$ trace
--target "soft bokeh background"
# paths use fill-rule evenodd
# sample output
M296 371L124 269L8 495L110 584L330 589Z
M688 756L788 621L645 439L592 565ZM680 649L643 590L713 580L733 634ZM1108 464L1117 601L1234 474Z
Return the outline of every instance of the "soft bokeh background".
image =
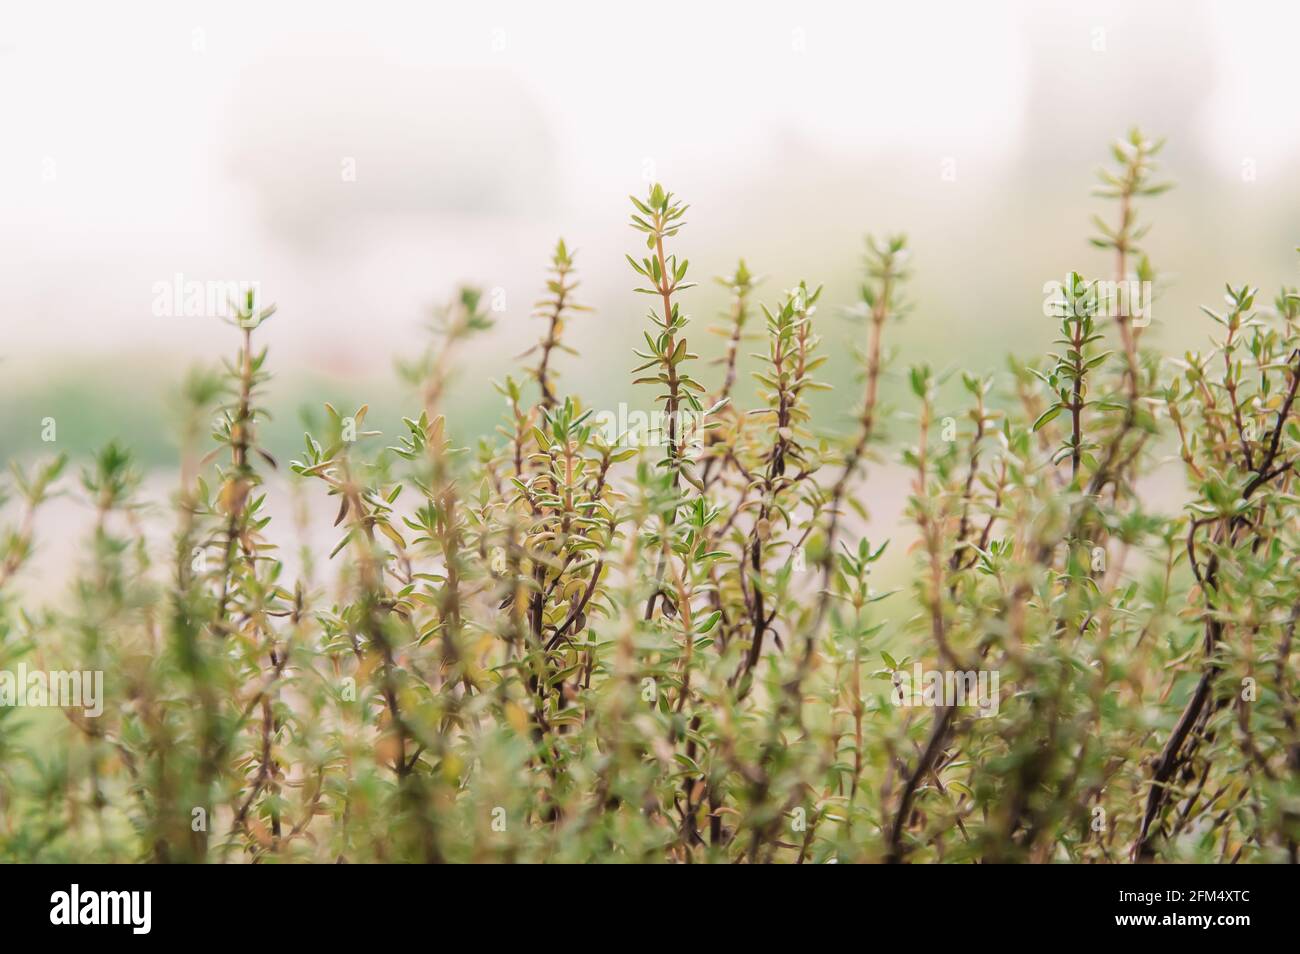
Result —
M1042 313L1043 283L1072 269L1104 275L1111 261L1086 243L1091 212L1113 213L1088 193L1109 141L1134 124L1170 139L1163 159L1178 189L1147 205L1155 224L1146 246L1169 284L1149 339L1172 351L1202 340L1210 325L1196 306L1219 301L1223 282L1296 283L1299 131L1294 56L1300 9L1269 2L932 3L176 3L7 5L0 14L0 456L21 458L51 449L40 441L42 417L57 419L59 448L78 456L116 435L161 475L173 460L169 396L186 366L233 350L234 333L214 319L155 316L152 286L180 273L190 280L255 282L280 308L263 337L271 345L271 447L289 456L302 437L301 408L369 401L383 430L413 405L391 376L392 358L424 344L421 325L461 280L498 290L506 303L494 330L467 353L451 401L462 438L491 429L501 404L489 385L541 331L528 317L556 236L578 249L584 297L597 310L570 327L582 359L561 359L564 381L598 407L647 404L626 382L646 305L622 256L639 244L626 224L627 196L659 178L694 207L677 246L699 277L727 272L743 254L773 300L798 279L825 283L830 379L842 388L824 403L830 426L851 407L847 325L834 315L855 296L864 233L907 230L915 250L914 314L895 336L902 360L987 371L1006 351L1041 352L1054 334ZM701 328L723 307L722 290L704 283L684 300ZM70 528L79 511L69 499L51 519Z

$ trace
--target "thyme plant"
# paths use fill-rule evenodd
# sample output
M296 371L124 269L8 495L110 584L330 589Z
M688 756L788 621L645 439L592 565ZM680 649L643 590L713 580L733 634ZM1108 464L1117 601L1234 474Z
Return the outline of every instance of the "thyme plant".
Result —
M13 522L0 537L0 664L104 673L102 714L67 706L52 722L0 705L0 859L11 861L973 862L1296 861L1300 829L1300 707L1296 685L1300 511L1294 472L1300 449L1300 295L1229 284L1205 350L1163 357L1143 342L1155 280L1138 214L1166 185L1156 180L1159 145L1136 132L1117 144L1100 192L1119 206L1092 241L1114 257L1097 280L1072 272L1050 305L1060 325L1056 352L987 376L898 364L889 341L896 322L918 313L905 296L911 268L905 237L868 241L859 299L837 319L817 283L786 274L781 292L740 264L720 281L730 296L715 365L691 351L688 206L658 184L630 205L640 249L626 257L650 306L631 372L661 423L620 431L581 396L580 374L558 372L586 335L577 255L558 241L536 310L543 334L499 387L506 409L497 432L461 448L445 413L460 348L492 325L480 292L463 288L437 316L428 348L399 366L414 400L398 434L380 434L363 408L328 411L295 460L280 463L259 442L272 363L258 333L274 312L242 301L231 360L186 379L172 545L158 549L141 530L141 479L125 447L111 443L68 486L62 459L11 472ZM21 599L22 573L41 536L40 506L56 491L84 496L95 517L67 598L45 608ZM291 574L281 553L293 530L272 525L267 502L281 473L333 514L337 541ZM896 459L907 469L912 548L863 536L876 463ZM862 381L847 432L809 403L835 354L823 342L848 330ZM1144 482L1162 460L1184 471L1182 499L1158 499ZM872 574L885 558L907 562L911 586L881 593ZM906 382L904 404L884 406L886 375ZM750 407L738 382L748 373L758 385Z

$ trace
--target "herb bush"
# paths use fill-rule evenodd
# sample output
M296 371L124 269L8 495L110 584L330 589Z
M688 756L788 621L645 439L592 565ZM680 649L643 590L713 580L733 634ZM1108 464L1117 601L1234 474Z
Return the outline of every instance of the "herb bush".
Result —
M171 549L160 558L138 528L139 476L126 449L110 443L79 476L97 517L78 577L59 606L21 607L13 587L39 535L39 505L61 486L62 461L12 473L13 520L0 549L0 664L105 671L104 713L97 719L68 708L42 738L15 708L0 708L0 858L9 861L975 862L1294 861L1300 832L1300 739L1293 645L1299 611L1296 389L1300 381L1300 297L1285 288L1268 307L1251 286L1229 286L1206 350L1171 359L1148 350L1133 303L1074 273L1059 289L1060 352L988 377L960 375L960 407L940 406L942 374L890 358L889 328L908 313L906 240L870 241L857 306L862 384L853 432L840 438L808 412L823 362L821 290L805 283L764 301L743 261L724 281L732 296L720 369L705 370L690 346L687 207L658 185L631 205L639 252L627 258L650 312L634 375L663 414L659 439L610 433L556 371L574 342L578 263L559 242L537 311L541 339L501 390L509 408L498 434L469 449L451 446L442 409L460 344L491 323L478 291L464 288L443 312L433 347L399 368L420 397L398 436L365 429L366 408L336 412L287 467L337 512L338 544L309 561L330 583L288 580L265 509L264 475L279 465L258 443L269 364L256 332L273 311L245 301L233 361L186 379L187 428ZM1157 193L1155 144L1135 132L1117 144L1098 193L1115 203L1092 242L1113 257L1113 281L1154 282L1137 205ZM860 536L873 460L899 455L913 473L907 514L916 527L911 590L887 595L871 585L886 544ZM898 705L899 683L915 667L998 674L997 705ZM1162 458L1182 462L1184 499L1149 507L1138 481ZM882 375L906 373L911 405L887 410L878 396ZM918 421L907 447L885 441L881 421L907 411ZM737 407L737 380L755 374L760 406ZM913 654L897 660L878 647L901 632Z

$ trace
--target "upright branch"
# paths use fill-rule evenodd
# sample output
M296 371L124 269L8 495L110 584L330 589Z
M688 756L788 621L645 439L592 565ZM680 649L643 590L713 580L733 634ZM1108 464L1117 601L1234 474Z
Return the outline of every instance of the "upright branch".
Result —
M711 398L714 403L730 401L736 379L740 344L751 310L749 299L754 287L761 279L753 276L742 259L732 275L714 278L717 283L729 289L731 299L725 325L710 328L709 330L726 338L726 351L724 356L718 360L724 367L723 380L718 390Z
M1051 303L1061 317L1060 337L1054 342L1065 346L1064 354L1051 353L1055 365L1045 374L1033 371L1053 393L1055 400L1034 422L1032 430L1037 431L1064 412L1069 412L1071 424L1068 435L1052 458L1053 464L1067 458L1071 461L1071 481L1077 481L1084 452L1097 445L1085 442L1083 434L1083 412L1088 406L1100 402L1087 400L1087 378L1092 370L1106 361L1112 352L1091 353L1091 345L1105 337L1094 327L1098 300L1095 285L1084 281L1077 272L1071 272L1062 291L1064 297Z
M629 196L636 210L631 217L631 227L646 235L646 245L651 254L638 260L628 254L627 260L636 273L651 283L648 287L638 287L635 291L658 298L658 312L652 307L648 316L657 334L644 333L649 351L635 351L643 361L632 373L655 369L655 373L637 378L632 382L660 385L666 423L666 455L661 465L669 471L673 490L679 489L682 477L699 487L699 479L683 459L681 410L685 407L700 416L705 411L698 396L706 389L683 369L684 362L699 357L687 351L687 341L682 335L688 319L673 296L695 284L685 281L690 261L665 253L665 239L674 238L685 224L683 218L688 206L674 200L674 195L655 183L645 201ZM654 588L647 601L644 617L650 619L662 590L665 556L661 549ZM669 533L676 518L677 504L672 504L664 518Z
M541 406L545 409L553 408L557 402L554 386L555 373L551 365L552 354L557 349L573 354L577 352L561 342L566 319L570 314L590 309L572 300L572 295L580 283L573 277L573 255L568 249L563 239L559 239L552 254L549 277L547 281L547 296L535 304L534 316L542 318L547 324L546 334L527 354L539 352L538 364L533 373L539 385Z
M451 686L460 681L469 692L474 680L464 663L460 642L463 625L463 591L465 521L452 462L456 452L447 431L443 402L457 351L467 339L492 327L492 320L483 308L481 290L466 285L458 290L451 303L437 313L431 329L440 344L431 345L423 359L400 367L405 377L419 388L423 406L419 420L403 420L408 430L392 451L415 466L411 480L424 499L414 518L406 518L407 527L420 533L414 544L442 561L441 580L431 574L426 580L440 582L432 594L437 616L434 632L439 633L443 666ZM453 690L445 698L453 711L460 707Z
M237 559L242 554L246 571L256 573L257 535L248 503L251 495L260 484L260 476L252 465L251 456L255 450L273 467L276 462L256 443L256 428L259 412L254 403L258 387L268 379L263 367L268 351L253 355L252 333L274 314L276 305L260 308L251 290L238 306L234 320L241 333L241 346L233 364L226 364L229 399L221 408L222 416L215 438L229 450L230 466L222 471L217 506L225 518L225 530L221 541L219 591L214 618L214 629L218 634L227 635L231 632L227 614L232 588L238 584Z
M905 235L895 235L881 243L868 236L866 265L867 277L860 290L861 300L851 316L867 323L867 344L859 353L864 369L864 395L858 411L855 438L846 455L841 473L832 489L827 510L829 516L821 554L822 586L812 624L805 633L803 657L805 667L810 663L816 638L830 605L830 584L843 505L849 500L848 490L858 471L876 431L880 380L883 367L882 343L884 327L891 317L900 317L907 310L899 290L908 273L905 268L909 255Z
M745 593L750 615L751 644L737 679L751 672L762 654L765 636L777 612L769 608L762 581L766 575L765 549L775 532L774 522L779 520L789 527L792 521L788 493L813 471L810 451L805 445L811 436L805 427L810 415L806 407L807 393L822 386L811 375L826 359L814 354L820 340L812 331L812 321L822 287L810 291L803 281L787 297L775 313L763 307L769 340L764 369L754 372L768 404L750 416L769 422L770 444L761 455L762 470L756 481L755 519L746 546L747 569L742 561L742 584L747 573L751 582Z
M239 330L241 342L234 362L226 362L224 385L226 397L214 435L219 445L209 457L228 451L229 464L218 469L219 487L215 501L207 500L206 484L200 484L199 509L220 524L217 598L210 631L232 642L224 650L227 658L236 653L240 666L268 682L277 681L286 661L271 619L286 614L285 599L290 595L275 583L279 566L264 552L271 548L262 533L270 519L263 514L262 476L254 464L255 456L274 469L277 461L258 442L258 422L270 414L259 406L261 386L270 378L264 368L268 351L253 352L253 333L276 312L275 304L262 308L251 290L237 304L231 323ZM258 693L264 709L256 756L247 766L255 767L241 811L236 809L237 825L242 826L257 797L269 792L272 838L278 837L279 821L276 787L279 769L272 751L280 726L272 714L272 696ZM212 739L215 702L200 691L199 698L204 720L204 746L199 771L200 797L206 801L208 789L223 770L222 764L250 713L246 711L225 734ZM196 648L192 676L212 672L200 659L204 652ZM187 622L179 621L178 635L188 642Z
M1155 197L1172 188L1172 183L1152 181L1158 164L1155 158L1164 145L1164 140L1149 140L1135 127L1126 138L1112 143L1112 155L1119 168L1115 170L1099 169L1098 174L1101 184L1094 188L1094 195L1119 201L1118 223L1110 225L1099 216L1092 216L1099 234L1089 240L1095 247L1113 250L1115 255L1115 286L1107 304L1112 310L1124 349L1130 398L1137 400L1138 342L1142 328L1149 322L1151 304L1149 290L1153 275L1151 267L1139 244L1149 231L1150 225L1139 222L1134 201L1141 197ZM1133 285L1138 282L1138 301L1135 309ZM1136 272L1130 275L1134 259L1137 259Z

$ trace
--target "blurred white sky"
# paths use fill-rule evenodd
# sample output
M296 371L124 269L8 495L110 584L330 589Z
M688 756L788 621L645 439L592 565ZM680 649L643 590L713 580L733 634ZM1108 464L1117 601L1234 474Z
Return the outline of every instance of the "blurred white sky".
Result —
M625 227L627 191L642 191L647 170L693 202L691 241L707 274L721 272L741 253L816 265L823 246L852 262L866 229L954 221L976 222L982 205L1010 201L1016 176L1030 175L1086 202L1088 182L1067 164L1103 161L1106 141L1135 121L1183 137L1179 146L1224 193L1241 188L1243 161L1253 163L1263 196L1273 181L1289 201L1300 136L1294 57L1300 7L1273 3L1148 3L349 3L8 3L0 16L0 324L0 350L29 370L78 354L97 358L140 350L171 360L226 348L230 336L211 322L156 318L150 311L152 283L173 277L256 281L283 306L271 339L308 367L336 374L385 366L431 304L465 278L508 289L510 321L521 323L540 283L546 252L559 233L584 250L589 296L622 318L640 315L621 256L635 246ZM939 163L954 159L964 196L955 204L939 187ZM1005 225L997 240L1011 257L1035 240ZM356 182L340 176L347 158L356 160ZM496 348L522 340L517 323ZM1087 217L1063 223L1083 238ZM928 268L963 267L931 257Z

